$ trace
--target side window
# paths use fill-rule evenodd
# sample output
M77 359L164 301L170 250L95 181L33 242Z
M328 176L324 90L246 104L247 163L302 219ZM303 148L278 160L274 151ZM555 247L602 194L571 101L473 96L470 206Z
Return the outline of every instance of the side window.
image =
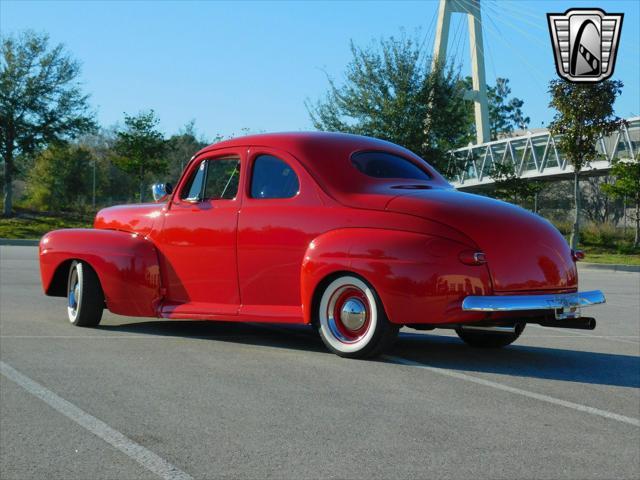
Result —
M202 191L205 173L206 163L204 160L193 173L188 181L182 189L180 193L180 198L183 200L197 200L201 198Z
M240 167L240 161L236 158L226 158L222 159L216 159L207 161L208 165L207 170L204 197L205 200L227 199L232 199L236 197L238 190Z
M297 176L288 164L276 157L269 155L259 155L254 162L251 183L251 197L261 199L290 198L296 195L299 190L299 181Z

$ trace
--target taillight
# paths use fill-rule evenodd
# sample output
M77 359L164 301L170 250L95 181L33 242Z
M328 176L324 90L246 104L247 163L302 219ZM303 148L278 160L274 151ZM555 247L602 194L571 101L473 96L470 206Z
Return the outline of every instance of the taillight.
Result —
M586 255L585 255L584 251L580 250L571 250L571 254L574 262L577 262L584 259Z
M467 265L481 265L486 263L486 256L484 252L479 252L470 250L466 250L460 253L459 258L461 262Z

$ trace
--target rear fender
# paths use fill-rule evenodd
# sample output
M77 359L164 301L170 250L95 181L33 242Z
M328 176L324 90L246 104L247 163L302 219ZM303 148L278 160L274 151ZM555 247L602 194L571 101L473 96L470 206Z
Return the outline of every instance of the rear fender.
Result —
M135 316L156 316L159 303L161 299L160 271L156 249L150 241L139 235L117 231L93 229L65 229L48 232L41 240L39 254L42 285L45 293L52 296L65 296L68 267L73 260L81 260L89 264L96 272L100 280L108 310L117 314Z
M459 259L459 252L470 249L467 245L441 237L404 231L364 228L337 229L321 235L311 242L305 254L301 272L301 290L304 321L309 324L312 320L312 313L321 283L342 272L352 272L367 280L377 291L390 321L397 324L446 323L462 320L472 321L484 318L476 313L461 312L461 300L468 295L487 295L493 293L487 266L471 266L463 264Z

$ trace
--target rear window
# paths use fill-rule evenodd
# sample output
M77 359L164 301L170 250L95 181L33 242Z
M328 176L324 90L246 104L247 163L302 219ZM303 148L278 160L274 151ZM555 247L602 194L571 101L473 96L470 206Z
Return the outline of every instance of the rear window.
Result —
M431 176L425 171L420 168L410 161L402 157L385 152L362 152L352 155L351 161L355 168L365 175L376 178L401 179L424 180L430 180Z

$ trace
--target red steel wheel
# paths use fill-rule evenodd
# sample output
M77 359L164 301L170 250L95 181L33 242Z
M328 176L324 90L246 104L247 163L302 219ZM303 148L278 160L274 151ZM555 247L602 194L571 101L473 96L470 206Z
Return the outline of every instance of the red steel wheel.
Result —
M344 275L330 282L323 292L317 313L318 327L321 338L329 349L341 356L359 358L375 355L390 343L397 334L398 327L391 324L387 319L379 299L373 288L359 278L351 275Z

